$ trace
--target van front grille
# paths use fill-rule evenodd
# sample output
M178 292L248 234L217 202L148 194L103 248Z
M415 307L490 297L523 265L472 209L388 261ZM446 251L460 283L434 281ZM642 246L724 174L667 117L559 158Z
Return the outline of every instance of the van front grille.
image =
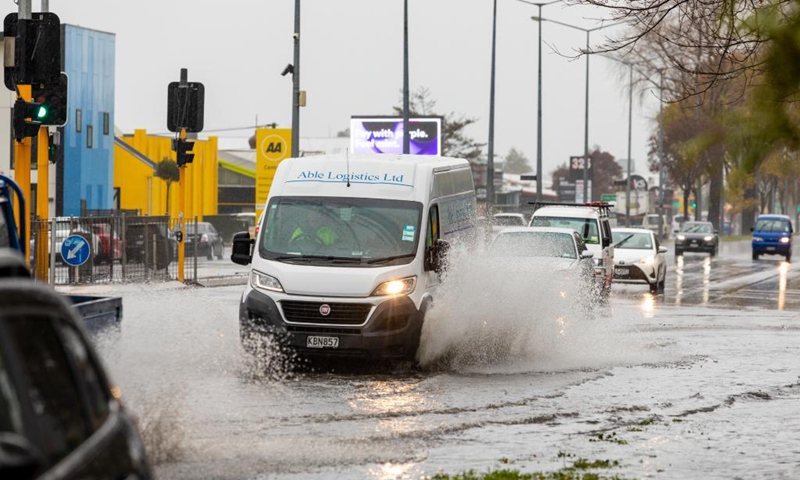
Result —
M292 301L282 301L281 305L285 317L288 322L297 323L342 325L360 325L366 322L372 304L352 303L330 303L314 302ZM323 316L323 312L329 313Z

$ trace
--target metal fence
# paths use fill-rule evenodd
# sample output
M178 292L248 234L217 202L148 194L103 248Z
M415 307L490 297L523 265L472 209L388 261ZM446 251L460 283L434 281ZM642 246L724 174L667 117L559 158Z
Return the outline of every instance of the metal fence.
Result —
M34 220L31 226L31 266L38 279L57 285L99 283L140 282L178 280L178 239L176 234L180 221L166 216L134 216L121 215L100 217L61 217L44 221ZM63 242L71 235L79 235L90 247L88 258L81 266L69 266L71 258L64 259L63 254L69 257L75 253L62 251ZM184 280L190 283L197 280L197 257L188 250L185 255Z

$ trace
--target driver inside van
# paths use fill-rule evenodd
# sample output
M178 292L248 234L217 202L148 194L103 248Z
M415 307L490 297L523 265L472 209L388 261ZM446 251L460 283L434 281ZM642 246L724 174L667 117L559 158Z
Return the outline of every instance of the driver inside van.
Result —
M313 239L314 241L326 246L330 246L336 243L338 236L334 230L327 226L321 226L314 232ZM307 239L310 235L306 233L302 227L297 227L292 234L289 240L289 245L295 242Z

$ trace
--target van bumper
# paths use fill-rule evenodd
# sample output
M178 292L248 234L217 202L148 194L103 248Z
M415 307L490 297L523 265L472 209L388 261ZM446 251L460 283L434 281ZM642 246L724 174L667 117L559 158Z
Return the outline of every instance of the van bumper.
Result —
M322 326L287 323L276 301L265 293L251 289L245 296L240 306L240 337L244 343L253 336L270 335L280 340L283 346L291 349L302 356L325 356L367 358L372 359L413 359L419 345L424 313L417 308L412 300L406 296L387 299L377 305L363 326L353 326L334 324ZM309 336L337 337L338 341L338 348L308 348L308 340ZM309 302L316 303L313 298L307 298Z
M792 242L786 243L782 243L779 241L764 241L758 242L752 241L752 253L761 255L768 254L786 255L792 253Z

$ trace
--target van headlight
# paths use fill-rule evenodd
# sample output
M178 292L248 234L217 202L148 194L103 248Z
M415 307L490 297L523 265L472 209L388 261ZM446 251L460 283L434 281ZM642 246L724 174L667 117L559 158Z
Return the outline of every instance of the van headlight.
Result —
M704 241L708 242L713 241L714 236L708 235L704 237Z
M763 238L759 237L753 237L753 241L756 242L762 242L763 240Z
M790 239L789 237L782 237L780 240L781 243L789 243Z
M414 291L416 280L416 276L406 278L388 281L381 284L373 291L372 296L391 296L408 295Z
M251 270L250 281L252 287L257 289L283 293L284 291L280 282L276 278L254 270Z
M680 234L677 236L677 240L682 241L684 241L686 239L685 235Z

